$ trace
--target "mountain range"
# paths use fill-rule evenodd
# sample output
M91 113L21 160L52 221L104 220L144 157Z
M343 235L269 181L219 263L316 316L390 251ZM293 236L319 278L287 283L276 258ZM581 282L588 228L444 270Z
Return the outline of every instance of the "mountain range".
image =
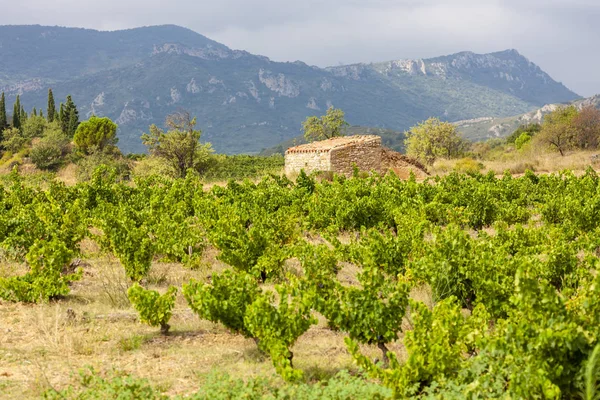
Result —
M343 109L350 124L390 130L401 131L428 117L436 116L449 121L470 120L483 117L506 117L532 111L547 104L573 101L581 98L515 50L484 54L465 52L430 59L406 60L319 68L300 62L274 62L266 57L232 49L188 29L170 25L106 32L85 29L39 26L0 26L0 90L7 93L9 102L19 94L27 108L45 108L48 87L52 87L56 100L71 94L83 119L93 115L111 117L119 126L119 146L126 152L144 152L139 136L152 124L162 125L167 114L184 108L198 118L198 127L203 130L203 140L210 141L219 153L255 153L300 135L301 121L311 115L322 115L330 105Z

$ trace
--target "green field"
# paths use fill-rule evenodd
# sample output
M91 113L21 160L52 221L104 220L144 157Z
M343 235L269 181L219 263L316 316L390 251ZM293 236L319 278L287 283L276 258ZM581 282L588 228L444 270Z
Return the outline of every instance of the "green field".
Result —
M0 398L104 399L173 398L214 399L561 398L597 399L600 366L600 178L591 168L577 176L569 171L539 176L529 171L521 177L453 173L421 182L400 180L394 175L319 180L302 174L294 181L273 174L257 182L234 182L206 189L196 176L173 180L155 177L120 183L110 169L99 168L91 181L70 186L54 182L33 184L15 172L1 180L0 197Z

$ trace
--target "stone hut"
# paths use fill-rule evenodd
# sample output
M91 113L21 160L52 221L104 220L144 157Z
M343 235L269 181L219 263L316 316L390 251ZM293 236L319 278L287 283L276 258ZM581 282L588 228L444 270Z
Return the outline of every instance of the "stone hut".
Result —
M352 176L354 164L362 171L373 171L384 174L388 171L393 171L402 179L408 179L411 173L415 174L416 178L423 179L429 175L424 166L417 161L392 150L384 148L380 137L375 135L358 135L334 138L293 147L288 149L285 154L285 171L288 175L298 173L303 169L307 174L316 171L329 171L348 176Z
M361 171L380 170L382 152L381 137L373 135L357 135L355 136L336 137L330 139L297 146L288 149L285 154L285 174L299 173L303 168L306 173L316 171L329 171L350 176L355 164Z

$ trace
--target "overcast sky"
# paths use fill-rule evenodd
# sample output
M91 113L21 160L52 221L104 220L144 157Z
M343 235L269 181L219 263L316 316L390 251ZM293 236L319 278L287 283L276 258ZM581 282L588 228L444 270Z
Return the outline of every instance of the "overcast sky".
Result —
M467 50L483 53L515 48L559 81L583 96L600 93L600 0L319 0L94 0L21 0L17 3L7 0L0 0L0 24L34 24L72 26L109 30L159 24L176 24L185 26L233 48L267 56L276 61L301 61L320 66L410 58L424 58Z

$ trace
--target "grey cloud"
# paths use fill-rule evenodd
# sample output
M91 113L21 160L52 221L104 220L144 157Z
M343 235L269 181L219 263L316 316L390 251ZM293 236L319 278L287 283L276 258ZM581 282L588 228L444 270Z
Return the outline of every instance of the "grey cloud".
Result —
M10 7L7 0L0 0L0 24L41 24L75 26L111 30L146 25L171 23L185 26L234 48L240 48L281 61L301 60L318 66L408 58L424 58L466 50L486 52L515 48L538 64L555 78L582 95L600 94L600 55L595 51L600 33L600 2L596 0L323 0L224 0L216 1L170 0L111 0L97 1L57 0L50 2L39 0L21 0L18 7Z

